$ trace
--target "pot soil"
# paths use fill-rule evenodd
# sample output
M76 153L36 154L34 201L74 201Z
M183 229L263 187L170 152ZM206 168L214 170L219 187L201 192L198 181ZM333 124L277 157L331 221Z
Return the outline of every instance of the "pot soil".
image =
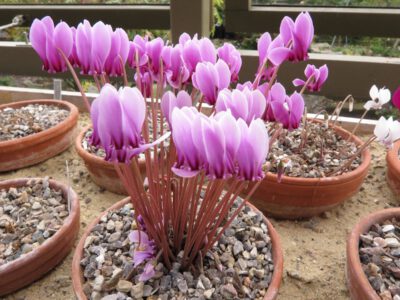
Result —
M64 151L71 145L75 136L78 117L78 109L72 104L64 101L54 100L31 100L1 105L0 106L0 117L2 120L7 119L7 123L15 123L15 126L6 126L7 124L0 126L0 172L14 170L39 163ZM52 111L44 119L37 119L41 112L35 113L36 109L45 109L50 107ZM58 118L54 120L54 107L60 108ZM9 117L12 112L13 116ZM68 114L64 114L66 110Z
M0 296L8 294L28 285L43 276L61 262L70 251L79 230L79 220L80 210L78 196L71 188L69 194L67 186L47 178L41 179L23 178L19 179L0 181Z
M267 214L277 218L295 219L311 217L317 215L338 205L358 192L367 174L371 159L371 154L367 148L362 153L360 162L352 165L349 171L339 175L327 177L311 178L315 175L308 177L295 177L283 175L280 182L278 182L278 177L275 173L268 172L263 180L263 182L252 196L251 201L256 207ZM341 127L336 126L332 128L335 134L345 140L352 134ZM358 146L363 142L357 137L353 135L349 140ZM320 121L313 121L320 124Z
M400 195L400 160L399 156L400 146L400 141L397 141L394 145L392 149L390 149L387 153L386 159L387 163L387 171L386 176L388 184L393 191L396 195Z
M347 282L352 300L369 300L392 299L398 299L400 295L400 240L400 222L400 208L391 208L382 210L368 215L360 220L353 229L348 238L347 243Z
M132 266L130 253L132 249L127 237L132 227L132 217L133 211L128 197L112 206L94 221L85 231L75 251L72 268L72 277L75 294L80 300L107 295L111 300L119 296L124 297L155 299L168 299L172 294L196 297L196 293L210 299L243 297L247 293L254 294L256 299L275 299L281 282L283 267L283 260L279 237L270 223L256 208L250 205L245 208L245 213L240 215L227 230L217 246L213 248L214 255L207 255L204 261L204 274L196 275L189 272L179 272L180 263L175 263L172 271L168 272L161 263L158 264L156 277L145 283L138 282L136 271ZM254 226L245 230L243 224L243 218L258 220L260 227Z
M75 147L78 154L83 160L90 175L93 181L99 186L104 188L109 191L119 194L126 195L127 193L125 189L114 168L113 164L109 162L104 160L105 154L103 149L96 149L89 144L91 134L87 132L91 130L92 126L88 124L81 132L76 139L75 143ZM144 174L146 169L144 159L141 159L139 165L142 174Z

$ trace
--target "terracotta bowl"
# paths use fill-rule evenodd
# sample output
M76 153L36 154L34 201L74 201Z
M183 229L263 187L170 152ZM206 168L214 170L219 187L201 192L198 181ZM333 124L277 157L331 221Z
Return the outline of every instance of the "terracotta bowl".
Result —
M30 100L0 105L0 110L7 107L18 108L26 106L30 104L39 104L54 105L69 110L70 114L67 118L55 126L41 132L24 137L0 142L0 172L14 170L39 163L60 153L67 149L72 143L75 138L79 111L76 106L66 101L54 100Z
M0 297L18 290L43 277L46 273L50 271L61 262L70 251L78 234L80 225L80 211L79 200L77 195L71 188L70 192L71 206L71 211L69 215L65 220L61 228L50 238L37 248L15 260L0 266ZM0 181L0 189L24 186L31 178L21 178L19 179ZM65 199L68 194L68 190L67 186L58 182L53 180L49 180L49 186L54 189L61 190Z
M87 237L100 220L102 216L106 215L109 211L116 210L129 202L130 198L129 197L120 201L109 208L91 223L86 229L79 242L74 254L72 265L72 279L74 291L78 300L86 300L87 298L83 290L84 280L83 273L80 265L83 255L83 247ZM264 220L268 227L269 234L272 242L272 254L274 266L274 269L270 285L264 297L264 300L272 300L277 298L279 288L281 283L283 271L283 254L280 239L272 224L264 217ZM248 204L252 209L258 212L257 208L250 204Z
M381 299L370 284L362 268L359 253L360 235L366 233L373 224L379 223L392 218L400 218L400 208L392 208L390 209L385 209L368 215L362 218L355 226L349 235L347 241L347 246L346 251L347 255L346 268L346 272L347 282L351 298L354 300L379 300Z
M393 148L387 152L386 160L387 162L387 171L386 176L388 184L393 191L396 195L400 195L400 161L399 156L400 144L400 140L395 143Z
M97 156L86 151L82 146L82 141L85 136L86 131L90 129L92 125L87 125L89 126L84 127L78 136L75 141L75 147L78 154L84 161L87 168L92 179L98 186L102 187L111 192L124 195L128 195L126 191L114 168L113 164L104 160L104 159ZM142 174L144 174L146 169L144 160L140 160L140 167Z
M371 154L367 148L362 153L362 163L357 169L337 176L322 178L300 178L296 177L282 176L282 181L278 183L276 174L268 173L259 187L253 195L250 201L259 209L265 213L276 218L295 219L311 217L317 215L338 205L357 193L363 182L367 174L371 159ZM337 134L345 138L347 138L351 133L340 127L335 126L334 128ZM352 135L351 140L358 145L364 143L357 137Z

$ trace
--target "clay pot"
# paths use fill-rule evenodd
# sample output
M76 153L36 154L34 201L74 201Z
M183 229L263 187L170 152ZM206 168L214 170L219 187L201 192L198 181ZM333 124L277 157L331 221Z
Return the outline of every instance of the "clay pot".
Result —
M360 235L366 233L373 224L380 223L386 220L400 217L400 208L389 208L391 209L386 209L375 212L364 217L357 223L349 235L347 240L346 255L347 253L346 270L346 275L348 287L350 294L352 300L379 300L381 299L370 284L362 268L359 253Z
M78 111L77 107L70 103L65 101L55 100L30 100L0 105L0 110L7 107L18 108L33 104L39 104L54 105L69 110L70 114L67 118L55 126L44 131L27 136L7 141L0 141L0 172L14 170L39 163L60 153L67 149L72 143L76 134L76 127L78 119Z
M18 290L43 277L46 273L50 271L64 259L70 251L78 234L80 225L80 209L78 195L70 188L71 211L69 215L65 220L61 228L50 238L37 248L15 260L0 266L0 297ZM31 178L22 178L18 179L0 181L0 190L11 187L18 187L26 185ZM67 186L58 182L53 180L49 180L49 186L54 189L61 190L65 199L68 194L68 190Z
M92 179L98 186L102 187L111 192L124 195L128 195L124 187L122 182L119 178L113 164L107 161L102 158L88 152L82 147L82 141L85 136L86 131L91 128L91 124L82 129L75 142L75 147L78 154L84 161L87 168ZM140 160L139 167L142 173L144 175L146 169L144 160Z
M115 204L105 211L88 226L83 234L75 251L72 264L72 279L74 291L78 300L88 300L83 290L84 280L83 273L79 262L82 260L85 240L89 235L91 231L99 222L102 216L106 215L109 211L116 210L130 202L130 198L128 197ZM264 297L264 300L271 300L276 299L282 278L283 270L283 254L280 239L272 224L264 217L264 221L267 225L272 244L272 254L274 266L274 269L271 281L268 289ZM252 205L248 204L253 210L257 211L259 210Z
M268 173L250 200L256 207L267 214L277 218L295 219L315 216L338 205L357 193L363 182L367 174L371 159L371 155L368 149L365 149L362 154L362 164L355 170L337 176L322 178L302 178L283 176L281 182L278 183L276 174ZM345 138L349 137L350 133L342 128L334 126L336 133ZM352 135L351 140L360 145L363 143L358 137Z
M400 195L400 162L399 155L400 145L400 141L397 141L394 145L392 149L390 149L387 153L386 159L387 163L387 169L386 176L388 184L393 191L396 195Z

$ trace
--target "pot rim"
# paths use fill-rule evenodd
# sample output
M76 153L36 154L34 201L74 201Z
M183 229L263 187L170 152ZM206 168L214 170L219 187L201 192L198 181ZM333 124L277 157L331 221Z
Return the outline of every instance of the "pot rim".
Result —
M310 186L319 185L329 185L338 184L342 182L347 182L352 180L356 177L364 176L362 175L368 168L370 164L371 160L371 154L368 148L364 149L361 155L362 159L362 163L355 169L349 172L344 173L339 175L327 177L312 178L298 177L293 177L284 175L282 176L280 184L298 185L305 186L312 185ZM336 125L329 125L334 128L334 131L347 137L351 135L351 140L358 145L363 144L363 141L355 135L353 135L348 131L341 127ZM265 180L277 182L277 176L275 173L267 172ZM322 123L322 121L313 119L312 122L317 122Z
M130 197L127 197L114 204L103 212L97 217L87 226L76 247L75 250L72 262L72 280L74 292L78 300L88 300L83 290L83 276L80 264L82 258L83 248L86 239L89 235L93 227L97 225L100 219L110 211L118 209L129 202ZM281 282L283 271L283 253L280 239L275 229L266 217L255 206L248 202L246 204L252 209L260 213L263 217L263 219L268 228L268 233L271 239L272 247L272 253L274 269L269 287L268 287L264 296L264 300L271 300L276 299Z
M360 285L364 287L371 300L373 299L380 300L380 298L369 282L367 277L364 272L362 268L360 259L359 254L359 249L360 235L364 233L374 224L379 223L394 217L398 218L400 215L400 208L388 208L390 209L385 209L375 212L369 214L360 219L358 223L354 226L352 230L348 236L346 248L347 260L347 269L351 268L354 274L353 278L356 278ZM349 275L347 275L347 281L349 281Z
M398 154L400 147L400 140L398 140L398 141L394 143L393 148L388 151L387 150L386 160L389 167L390 165L390 168L395 170L396 173L400 174L400 160Z
M9 262L1 266L0 267L0 277L9 272L30 263L31 261L35 260L49 252L58 244L58 240L62 239L68 228L73 226L77 217L79 221L80 209L78 194L70 187L71 206L71 210L61 226L53 236L48 239L35 249L28 253L23 255L15 260ZM11 187L20 187L26 185L28 181L37 180L41 180L44 178L18 178L1 181L0 184L0 189ZM49 179L49 186L55 189L62 190L63 198L68 192L68 186L62 183L52 179Z
M13 139L5 141L0 141L0 149L4 149L24 143L30 143L34 144L34 141L38 141L45 136L48 139L55 135L64 128L68 129L74 126L78 118L79 112L77 107L71 103L66 101L61 100L43 99L35 99L33 100L27 100L8 103L0 105L0 110L8 107L17 108L23 107L32 104L42 104L53 105L64 108L67 108L70 113L69 114L66 119L65 119L56 125L43 131L36 133L31 134L27 136Z

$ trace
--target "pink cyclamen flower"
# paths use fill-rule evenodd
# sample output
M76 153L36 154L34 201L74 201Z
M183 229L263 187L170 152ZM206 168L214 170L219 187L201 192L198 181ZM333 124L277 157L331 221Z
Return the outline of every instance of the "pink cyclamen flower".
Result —
M71 53L68 58L72 66L77 67L79 67L79 61L76 50L76 45L75 41L76 35L76 29L75 27L71 27L71 29L73 40L73 47Z
M236 119L241 118L248 124L250 124L252 120L262 117L264 113L266 106L266 100L262 93L258 90L251 90L246 87L241 91L237 89L232 91L225 89L220 92L217 99L216 106L216 112L225 111L230 110L232 114Z
M186 91L182 90L178 92L177 96L172 92L171 91L167 91L162 97L161 104L161 110L169 125L171 122L172 112L175 107L180 108L187 106L187 107L192 106L192 98Z
M174 88L178 89L190 79L190 75L189 71L185 65L182 56L182 51L180 45L176 45L175 47L169 46L164 47L161 54L163 61L165 65L164 70L168 83Z
M382 116L378 121L378 122L374 130L374 134L379 142L386 146L389 149L393 147L393 143L397 140L400 139L400 122L396 120L394 122L392 117L386 119Z
M231 75L228 65L222 60L218 60L216 64L208 62L199 63L196 67L196 71L192 76L192 80L193 86L197 89L203 94L205 102L211 105L214 105L216 101L218 93L222 90L226 88L230 85Z
M159 71L160 73L161 54L163 50L164 46L164 41L160 38L158 37L146 43L146 53L149 59L149 63L150 71L155 80L159 80L160 76Z
M285 45L283 40L279 34L273 41L268 31L259 38L257 45L259 56L259 68L260 68L269 62L273 65L267 65L267 67L277 66L281 64L289 57L290 51Z
M224 45L217 49L218 57L226 62L230 69L231 75L231 81L233 82L237 82L238 80L238 76L242 65L242 61L240 53L232 44L228 43L224 43Z
M400 111L400 88L399 86L395 92L394 92L392 100L394 106L398 108Z
M79 61L82 74L89 74L91 75L103 73L105 64L110 52L112 42L111 39L112 30L110 25L105 25L102 21L95 23L92 27L88 21L84 19L83 23L79 24L76 30L76 35L75 39L77 56Z
M252 181L260 180L264 177L264 173L262 167L266 160L269 148L269 141L268 132L264 123L261 119L253 120L248 126L243 120L239 119L238 124L241 132L240 143L237 154L238 174L239 178Z
M152 143L144 145L141 133L146 114L146 104L143 96L137 88L123 87L117 91L111 84L105 84L101 90L99 95L94 101L91 108L91 116L93 127L94 142L98 142L105 150L106 154L105 160L115 162L130 163L132 157L141 153L166 139L170 135L168 133Z
M308 50L312 42L314 35L314 29L313 22L309 13L307 12L301 12L297 17L294 22L290 17L284 17L281 23L280 28L280 35L285 45L291 49L288 59L295 62L299 61L303 61L308 59Z
M276 102L285 102L286 97L287 97L285 88L284 88L282 84L281 84L277 82L276 83L272 85L271 90L267 91L268 87L268 83L264 83L264 84L259 86L258 88L262 93L263 95L267 95L266 100L266 108L263 117L264 120L270 122L274 122L276 121L272 107L271 103Z
M124 71L125 65L128 57L129 49L129 39L127 34L122 28L117 28L114 32L110 31L111 37L111 46L109 54L105 63L104 69L106 74L112 76L122 76Z
M151 72L145 71L140 74L140 76L136 73L135 72L134 78L137 85L139 89L145 98L151 97L152 93L153 83L153 79L150 73ZM139 76L140 78L140 82L139 80Z
M179 39L179 43L182 48L182 56L186 66L191 75L195 71L198 63L205 62L209 62L215 65L216 59L216 50L214 45L209 38L203 38L198 40L196 33L192 40L187 33L183 33Z
M233 117L230 111L222 111L212 116L208 117L198 111L194 108L183 107L182 109L174 108L172 115L172 133L177 152L178 160L173 169L174 173L182 177L190 177L195 175L200 171L204 170L206 175L211 179L219 179L228 178L235 175L244 180L257 180L263 177L262 167L268 152L268 135L267 130L261 119L253 120L248 126L244 120L240 118L237 120Z
M307 90L314 92L316 92L320 91L323 84L324 84L328 77L329 72L328 68L326 64L322 66L319 68L317 68L313 65L308 64L306 68L305 69L304 73L306 77L306 80L297 79L293 80L294 87L295 86L304 86L307 82Z
M283 128L291 130L298 128L301 122L302 117L304 110L304 100L302 96L296 92L290 96L286 96L284 101L271 101L271 107L275 120L283 125Z
M65 61L58 51L62 51L65 55L68 59L72 53L73 45L73 32L69 26L64 22L60 22L55 28L52 20L48 15L41 20L35 19L31 25L29 38L33 48L38 54L43 64L43 69L51 73L63 72L67 70L67 66Z
M139 35L135 35L135 36L132 42L130 42L130 46L128 58L128 65L132 68L142 67L146 66L148 61L148 57L146 51L146 45L148 42L148 37L143 37Z

